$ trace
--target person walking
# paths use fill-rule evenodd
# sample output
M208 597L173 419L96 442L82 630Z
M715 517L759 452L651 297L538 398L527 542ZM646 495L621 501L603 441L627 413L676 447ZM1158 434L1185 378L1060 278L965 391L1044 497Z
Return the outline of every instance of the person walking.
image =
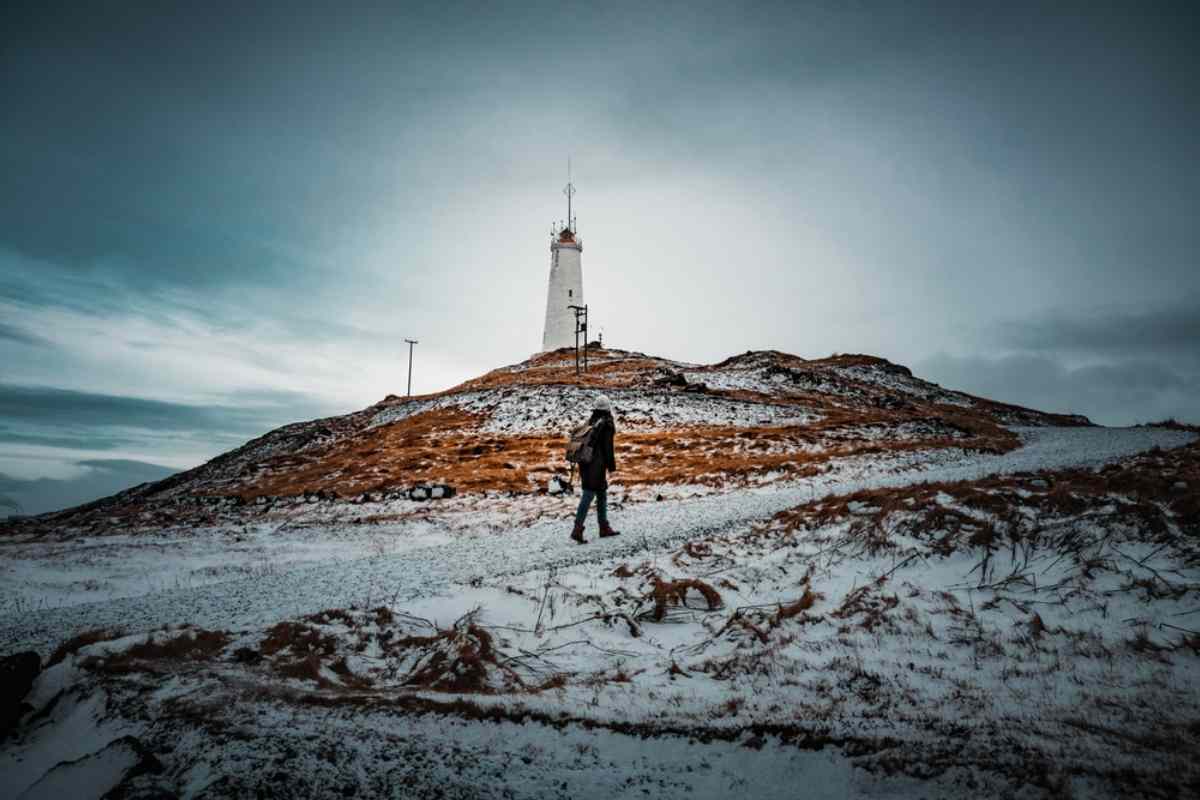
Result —
M592 456L588 462L579 464L582 489L580 502L576 513L574 527L570 538L581 544L587 543L584 537L584 525L589 508L594 498L597 505L597 515L601 538L619 535L609 524L607 514L607 473L616 471L614 448L615 422L613 416L611 402L607 396L601 394L596 400L588 425L592 428L591 438Z

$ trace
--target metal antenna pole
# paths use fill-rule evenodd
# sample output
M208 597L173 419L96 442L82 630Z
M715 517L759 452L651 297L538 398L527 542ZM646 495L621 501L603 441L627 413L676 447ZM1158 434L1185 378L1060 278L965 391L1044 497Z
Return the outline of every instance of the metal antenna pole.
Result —
M584 344L584 371L586 374L588 367L588 319L588 308L585 303L583 313L583 319L582 328Z
M415 340L404 339L410 346L408 373L407 397L411 397L412 366L413 356L413 346L419 342Z
M571 229L573 225L572 214L572 198L576 191L571 180L571 176L570 159L568 159L568 183L563 191L568 200L568 215L566 221L566 228Z
M581 315L586 317L586 306L570 305L567 307L574 312L575 318L575 351L576 375L580 375L579 360L579 336L581 329L585 332L584 351L584 360L586 366L586 322L581 326Z

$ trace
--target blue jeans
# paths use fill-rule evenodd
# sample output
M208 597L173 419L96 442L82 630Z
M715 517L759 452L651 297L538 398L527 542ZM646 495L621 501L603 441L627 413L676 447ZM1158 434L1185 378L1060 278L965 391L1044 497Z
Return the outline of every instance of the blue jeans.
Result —
M575 521L576 527L583 527L588 510L594 497L597 502L597 515L600 526L607 526L607 491L595 491L588 489L582 489L581 498L576 514Z

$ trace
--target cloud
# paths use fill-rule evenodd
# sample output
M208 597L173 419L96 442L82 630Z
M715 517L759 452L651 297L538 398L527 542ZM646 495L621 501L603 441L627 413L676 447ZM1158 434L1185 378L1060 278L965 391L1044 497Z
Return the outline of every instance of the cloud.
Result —
M175 470L149 463L123 459L90 459L76 462L82 473L70 479L39 478L31 480L16 478L0 473L0 507L6 506L13 512L25 514L38 514L75 506L107 496L142 483L160 480L173 474Z
M46 387L0 384L0 418L18 423L106 428L136 428L153 431L195 431L222 430L236 432L261 432L263 427L277 420L280 407L302 405L306 399L289 392L276 392L264 397L270 400L269 404L256 407L233 407L205 406Z
M1177 397L1191 372L1154 351L1159 343L1183 363L1194 332L1185 315L1058 316L997 333L991 326L1043 307L1127 300L1135 309L1199 291L1198 147L1193 36L1170 14L987 11L918 4L888 10L779 4L689 4L650 10L629 4L387 6L297 13L288 5L263 2L231 13L76 7L68 15L31 3L12 14L0 90L20 112L0 126L0 394L0 470L26 478L73 475L80 460L102 456L189 466L280 423L361 407L405 386L406 337L416 338L414 392L434 391L530 355L539 342L549 258L545 223L563 214L558 191L568 147L575 157L588 303L607 343L700 362L763 346L810 354L868 351L908 363L963 343L955 330L989 331L997 341L977 343L979 381L1004 353L1045 356L1049 384L1071 380L1108 409L1105 393L1148 402L1113 385L1123 369L1148 397ZM1002 398L1079 407L1078 397L1037 395L1038 384L1017 377L995 388ZM545 35L560 19L570 19L571 37Z
M41 345L45 344L45 340L38 336L20 327L9 324L4 322L0 322L0 339L25 345Z
M1173 417L1182 421L1200 422L1200 379L1196 375L1177 372L1151 360L1127 360L1072 368L1053 357L1040 354L1017 354L998 357L955 356L942 353L916 364L917 374L946 386L992 399L1059 413L1083 413L1100 424L1127 425Z
M1200 299L1191 302L1163 308L1134 311L1116 311L1094 310L1086 314L1077 311L1060 315L1045 315L1040 318L1020 323L1004 323L1001 327L1001 342L1008 347L1039 352L1066 352L1110 354L1147 353L1158 355L1180 354L1192 359L1200 358Z
M330 409L318 400L298 392L242 390L227 391L212 404L177 402L41 386L0 384L0 471L21 480L41 478L64 480L79 477L80 473L105 465L160 461L180 468L193 466L284 424L326 415Z

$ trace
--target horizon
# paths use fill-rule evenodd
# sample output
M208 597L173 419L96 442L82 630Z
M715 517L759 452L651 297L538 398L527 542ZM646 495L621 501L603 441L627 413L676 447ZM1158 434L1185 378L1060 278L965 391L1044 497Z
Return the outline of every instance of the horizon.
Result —
M807 358L859 351L905 365L918 377L990 399L1122 426L1171 418L1200 423L1200 232L1190 221L1200 198L1199 16L1188 4L1158 4L1152 12L1014 6L980 11L934 3L846 10L790 5L527 5L518 9L351 7L345 14L266 4L245 11L7 7L0 90L17 114L0 134L7 180L0 194L0 502L24 496L31 513L95 499L151 476L193 467L285 423L355 411L405 389L408 338L415 338L413 394L440 391L536 352L541 338L551 223L567 214L561 190L571 158L586 298L610 346L706 364L749 350L777 349ZM572 36L547 35L547 21L567 16Z

